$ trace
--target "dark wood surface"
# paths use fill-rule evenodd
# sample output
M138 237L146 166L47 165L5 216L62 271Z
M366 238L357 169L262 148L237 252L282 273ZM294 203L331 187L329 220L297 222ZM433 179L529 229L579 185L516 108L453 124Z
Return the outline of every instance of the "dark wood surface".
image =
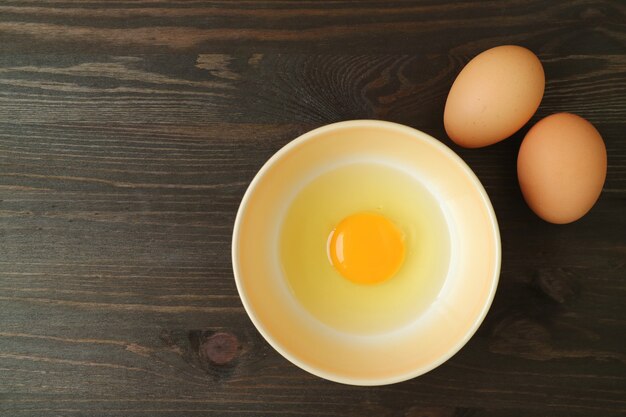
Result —
M141 1L5 0L0 3L0 416L401 416L405 417L552 416L614 416L626 414L626 3L618 1L332 1ZM330 383L303 372L270 348L251 324L237 295L230 262L230 240L236 208L251 178L270 155L301 133L329 122L361 118L385 119L416 127L452 146L475 171L489 192L500 222L503 250L501 282L492 309L476 336L453 359L424 376L392 386L363 388ZM533 121L557 111L575 112L593 122L605 139L610 160L603 196L588 216L571 225L554 226L537 219L524 204L516 182L515 155L528 125L512 138L486 149L466 150L453 146L443 131L442 114L447 91L460 68L480 51L506 42L528 46L541 57L547 76L546 95Z

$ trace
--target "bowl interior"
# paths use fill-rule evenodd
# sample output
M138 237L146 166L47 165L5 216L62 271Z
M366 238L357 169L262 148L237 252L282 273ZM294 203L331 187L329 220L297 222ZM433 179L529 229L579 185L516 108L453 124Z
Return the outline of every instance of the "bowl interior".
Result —
M233 239L233 262L237 286L246 310L261 333L274 348L298 366L323 378L356 385L376 385L397 382L425 373L446 360L459 350L473 334L486 314L494 295L500 269L500 241L495 215L483 187L467 165L447 147L424 133L401 125L377 121L352 121L333 124L312 131L291 142L270 159L254 179L243 200L237 217ZM444 213L450 234L451 260L443 288L428 310L405 327L367 336L342 333L319 322L301 307L290 292L282 274L277 253L279 232L283 217L296 191L305 183L335 166L359 161L379 161L407 171L433 194Z

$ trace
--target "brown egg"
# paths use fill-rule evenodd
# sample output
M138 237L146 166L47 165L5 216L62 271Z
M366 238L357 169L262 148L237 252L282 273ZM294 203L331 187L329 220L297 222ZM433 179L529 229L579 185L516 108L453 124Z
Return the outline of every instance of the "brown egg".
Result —
M573 222L587 213L596 202L602 190L607 170L607 155L605 145L600 135L591 123L576 115L567 113L558 113L544 118L532 127L525 137L520 148L517 163L518 178L523 195L530 208L541 218L551 223L562 224Z
M512 45L506 45L493 48L483 52L471 60L458 75L452 86L447 99L444 112L444 124L447 134L458 145L469 148L483 147L500 141L510 136L522 127L536 111L543 97L545 82L543 67L535 54L526 48Z

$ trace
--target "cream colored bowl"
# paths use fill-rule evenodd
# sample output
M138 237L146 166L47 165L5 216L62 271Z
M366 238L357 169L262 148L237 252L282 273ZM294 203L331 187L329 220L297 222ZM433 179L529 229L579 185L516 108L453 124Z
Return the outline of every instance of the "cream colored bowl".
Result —
M474 334L488 311L496 290L500 268L501 254L499 232L495 215L486 192L472 171L454 152L438 141L420 131L401 125L382 121L356 120L327 125L302 135L277 152L260 170L250 185L241 203L235 223L232 246L233 268L238 291L245 308L254 324L267 341L286 358L303 369L328 380L355 385L380 385L398 382L423 374L443 363L457 352ZM450 234L451 260L443 288L426 312L417 317L407 326L367 336L342 333L316 320L297 301L290 291L281 271L278 254L278 237L283 215L296 189L330 167L362 159L369 161L379 159L407 170L431 192L444 212Z

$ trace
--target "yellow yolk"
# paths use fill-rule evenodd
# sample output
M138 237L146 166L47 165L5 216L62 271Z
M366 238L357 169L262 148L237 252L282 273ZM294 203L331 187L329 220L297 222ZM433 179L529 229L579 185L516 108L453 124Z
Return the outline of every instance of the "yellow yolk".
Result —
M328 252L331 263L344 277L356 283L363 284L375 284L386 280L393 276L400 268L404 260L405 252L403 232L398 227L385 217L375 213L364 212L351 215L342 220L330 234L328 244Z

